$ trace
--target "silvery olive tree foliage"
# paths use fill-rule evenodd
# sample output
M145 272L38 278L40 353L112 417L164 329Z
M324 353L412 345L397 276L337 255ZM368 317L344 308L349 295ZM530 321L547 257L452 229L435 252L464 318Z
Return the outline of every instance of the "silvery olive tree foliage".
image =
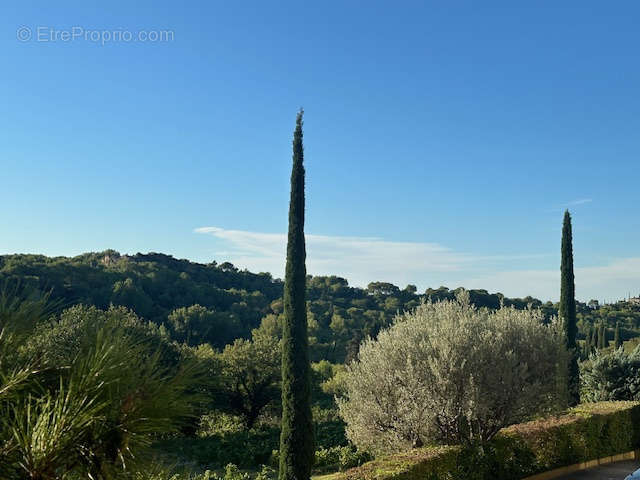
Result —
M636 347L634 351L630 353L625 352L623 348L619 348L612 352L605 354L597 352L589 357L581 366L581 398L585 401L592 402L629 400L640 401L640 347Z
M368 339L361 347L357 360L348 366L344 379L345 394L337 399L340 413L347 424L347 435L358 447L376 453L395 451L430 443L472 443L489 441L502 427L522 421L536 414L566 407L567 396L566 377L568 357L562 325L556 319L545 324L543 314L536 309L520 310L504 307L494 311L476 308L470 304L468 294L462 293L457 300L422 304L415 310L398 316L390 328L381 332L376 340Z

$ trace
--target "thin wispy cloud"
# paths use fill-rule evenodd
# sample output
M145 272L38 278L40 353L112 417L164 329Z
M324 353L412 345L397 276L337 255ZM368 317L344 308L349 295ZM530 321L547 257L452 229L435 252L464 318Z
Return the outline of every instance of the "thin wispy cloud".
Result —
M574 207L588 204L593 202L593 198L579 198L562 204L558 204L555 206L550 208L549 212L561 212L572 207Z
M569 202L564 206L574 206L587 204L592 202L593 200L590 198L580 198L582 199L577 199Z
M575 268L576 297L584 301L594 298L600 301L615 302L630 293L636 296L640 290L640 257L630 257L632 258L617 259L601 266L579 267ZM522 297L528 295L543 299L550 299L557 300L559 296L560 282L559 268L535 270L529 269L506 271L489 272L474 278L470 278L465 285L469 288L495 288L512 296Z
M557 300L559 293L559 267L554 266L557 254L480 255L458 251L436 243L392 241L376 237L348 237L307 234L307 270L312 275L337 275L348 279L351 285L365 286L372 281L388 281L402 287L409 283L417 285L421 289L443 285L450 287L482 288L494 292L501 292L508 296L521 297L529 295L545 300ZM282 233L269 233L227 229L212 226L196 228L194 232L212 236L217 247L211 249L220 257L218 261L230 261L240 268L269 272L278 277L283 277L286 248L286 235ZM576 268L576 291L579 299L616 300L637 286L640 290L640 258L617 259L605 265Z
M364 285L373 280L395 279L400 282L404 281L409 282L422 272L460 272L467 268L477 260L473 256L457 252L435 243L396 242L374 237L347 237L306 234L308 273L319 275L340 275L348 278L352 284ZM224 242L229 252L228 258L236 265L254 270L268 271L282 277L286 250L286 235L278 233L266 233L224 229L219 227L202 227L195 229L196 233L208 234Z

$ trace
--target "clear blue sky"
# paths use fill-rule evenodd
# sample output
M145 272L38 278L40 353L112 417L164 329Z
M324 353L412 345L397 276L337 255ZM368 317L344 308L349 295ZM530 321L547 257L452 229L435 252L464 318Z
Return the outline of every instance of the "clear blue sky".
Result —
M230 260L241 266L281 274L282 233L286 230L291 135L297 108L305 107L305 147L308 179L307 222L310 273L339 273L360 286L372 280L416 283L419 287L464 286L556 299L562 209L573 211L578 298L614 299L640 291L639 191L640 111L640 5L635 2L375 2L369 1L221 2L23 2L3 7L0 17L2 55L0 137L0 253L23 252L68 255L113 248L126 253L159 251L199 261ZM93 31L171 31L168 41L92 41ZM65 41L60 38L66 30L80 37Z

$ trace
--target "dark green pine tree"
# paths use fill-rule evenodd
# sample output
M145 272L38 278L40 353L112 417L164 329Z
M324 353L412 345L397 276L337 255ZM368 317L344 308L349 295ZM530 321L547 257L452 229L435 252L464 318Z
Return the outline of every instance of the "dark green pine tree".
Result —
M579 393L579 370L577 361L576 340L577 330L576 315L575 286L573 262L571 217L568 210L564 214L562 234L561 251L561 293L559 311L559 315L565 326L567 348L570 353L570 360L568 376L569 403L572 407L576 405L580 402Z
M620 335L620 325L618 321L616 324L614 335L614 341L615 349L619 349L622 345L622 341Z
M279 480L309 480L315 452L311 407L310 368L308 348L308 335L306 303L306 254L304 232L305 200L305 172L303 164L303 113L301 109L297 116L293 142L293 164L291 178L291 189L286 267L284 293L284 319L282 353L282 419L279 458Z
M607 346L606 328L604 323L602 323L600 329L600 341L599 348L602 349L606 348Z

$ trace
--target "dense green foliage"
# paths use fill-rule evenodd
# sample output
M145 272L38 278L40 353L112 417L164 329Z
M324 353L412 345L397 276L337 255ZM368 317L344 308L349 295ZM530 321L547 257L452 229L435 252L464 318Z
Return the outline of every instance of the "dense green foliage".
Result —
M126 478L146 470L153 461L151 445L160 436L178 433L197 414L200 401L199 389L208 381L199 361L159 335L157 327L143 323L131 312L121 307L104 311L91 307L78 306L65 311L58 317L49 317L44 300L27 297L16 290L10 295L3 295L0 301L0 471L4 480L20 479L49 480L92 478L99 480Z
M622 339L620 335L620 326L619 322L616 322L616 325L614 335L614 348L617 349L621 347L623 343L622 344Z
M320 478L328 480L425 480L442 480L454 478L462 478L470 480L508 480L519 479L556 468L604 457L627 452L640 447L640 405L632 402L607 402L579 406L564 415L513 426L504 430L480 451L473 448L463 448L458 446L430 447L378 459L342 473Z
M237 414L242 416L247 429L251 429L266 407L274 407L274 400L280 396L281 365L281 352L278 338L265 334L262 330L255 329L252 340L237 339L232 345L227 345L219 357L220 373L221 396L219 405L221 409L228 409Z
M564 215L561 246L561 291L559 309L559 318L564 322L566 334L566 344L571 356L568 368L568 382L569 404L573 406L578 404L580 400L579 389L579 378L578 355L576 338L578 333L576 311L575 286L573 260L572 233L571 218L568 209Z
M138 315L159 325L164 325L178 341L186 340L193 344L208 342L216 347L222 347L240 337L248 338L252 329L258 326L262 317L271 311L270 304L282 295L282 283L266 273L258 274L238 270L229 263L198 264L155 253L123 256L113 250L98 253L90 253L71 258L59 257L51 258L39 255L9 255L0 257L0 280L9 279L18 280L24 287L50 293L51 299L64 307L79 304L93 305L104 310L113 304L130 308ZM195 305L202 306L195 309L182 310Z
M293 142L293 162L291 178L291 191L284 293L284 316L282 340L282 402L281 435L279 455L279 480L309 480L311 473L315 448L314 444L311 405L311 391L306 298L306 254L304 232L305 202L305 173L303 163L303 145L302 118L303 114L302 109L297 116Z
M638 335L636 333L640 327L640 305L623 301L617 302L618 303L602 305L595 304L591 307L584 304L578 303L577 308L578 328L585 333L589 326L605 325L610 332L618 323L620 326L620 334L623 341Z
M219 469L231 462L239 467L254 469L259 465L268 464L278 468L274 461L274 450L277 451L280 433L278 428L266 426L260 426L247 430L230 425L228 430L217 428L210 431L204 430L194 437L178 437L165 439L158 443L157 447L164 457L171 463L191 465L197 470L204 468Z
M264 463L278 469L280 428L276 425L271 425L264 423L255 426L250 430L245 429L242 423L233 418L222 415L215 410L204 417L196 436L169 438L158 443L157 448L162 452L162 456L174 463L191 465L197 469L208 468L221 468L230 462L243 468L254 469ZM327 462L334 464L336 452L343 456L358 459L366 458L366 454L355 451L354 447L348 445L344 432L344 426L334 413L315 409L314 412L325 413L325 419L316 414L314 427L317 447L314 468L315 473L327 471L329 467ZM353 454L347 455L343 449L349 449Z
M621 348L605 353L598 352L582 363L581 368L581 395L584 400L592 402L622 400L640 400L640 347L636 347L635 351L628 353Z
M262 320L277 323L283 312L283 282L266 273L258 274L238 270L229 263L199 264L161 254L124 256L112 250L98 253L90 253L71 258L61 257L51 258L39 255L14 255L0 256L0 280L17 280L26 288L49 293L52 301L62 307L83 304L105 309L112 305L128 307L140 316L155 323L174 340L192 345L207 343L219 349L239 338L250 338L252 330L260 325ZM360 341L369 335L375 335L383 327L389 325L397 312L418 304L420 296L411 291L394 288L387 291L372 283L368 289L350 287L345 279L337 277L307 277L307 296L311 357L315 362L324 359L338 363L355 354ZM438 298L449 295L449 289L438 289L433 297Z
M47 257L40 255L0 255L0 280L12 279L41 292L50 292L50 299L61 308L83 303L105 309L112 305L128 307L139 316L156 324L174 340L194 345L208 343L219 349L239 338L251 339L251 331L265 321L277 324L283 312L283 282L266 273L256 274L239 270L228 263L200 264L156 253L127 256L111 250L72 257ZM349 286L345 279L338 277L315 277L307 276L307 301L311 361L327 360L333 363L342 363L353 359L362 340L369 336L376 336L381 329L390 325L396 313L414 308L426 297L436 301L453 300L462 289L429 288L422 294L417 294L411 286L402 289L390 283L372 282L366 289ZM589 329L604 324L609 332L608 337L612 339L615 326L619 321L621 339L625 341L638 335L640 328L640 305L623 302L607 305L588 304L577 302L577 313L580 338L584 339ZM530 297L515 299L481 290L469 290L471 302L480 307L497 308L502 301L507 306L541 308L547 318L557 314L556 305Z

